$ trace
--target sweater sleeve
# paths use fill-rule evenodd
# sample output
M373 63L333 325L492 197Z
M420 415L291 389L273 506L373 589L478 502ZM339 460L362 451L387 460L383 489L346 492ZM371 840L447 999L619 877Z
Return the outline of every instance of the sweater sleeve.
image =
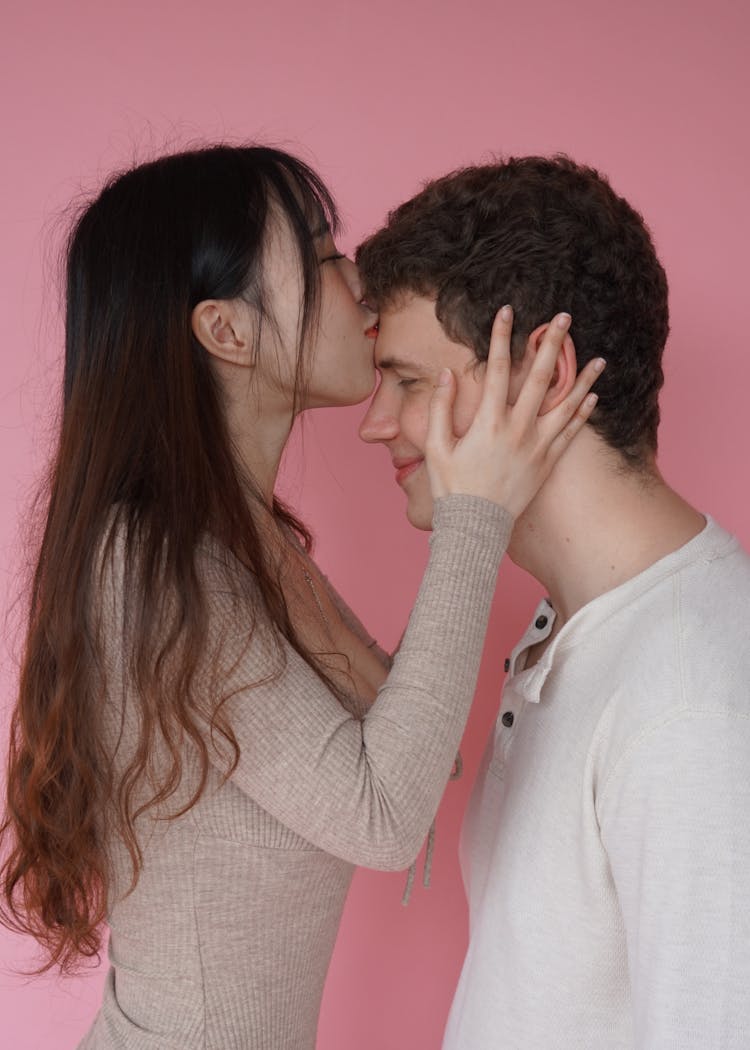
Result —
M750 720L739 711L713 704L703 708L683 709L647 728L620 761L604 791L600 806L601 830L622 912L627 942L637 1050L737 1050L750 1046L750 821Z
M286 647L281 672L263 681L269 670L260 631L255 631L223 682L229 696L225 709L241 750L231 781L274 817L319 848L357 864L388 870L405 868L416 856L435 814L452 766L474 693L498 568L511 532L512 518L505 510L478 497L452 496L437 500L427 568L397 657L369 712L362 721L351 716L293 649ZM212 597L212 614L222 616L221 594ZM223 616L235 615L227 605Z

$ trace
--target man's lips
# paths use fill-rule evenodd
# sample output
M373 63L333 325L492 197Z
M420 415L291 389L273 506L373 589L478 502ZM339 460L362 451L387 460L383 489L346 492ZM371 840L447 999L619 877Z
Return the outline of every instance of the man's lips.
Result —
M411 474L417 470L424 460L423 457L413 457L408 459L404 458L395 458L392 463L396 469L395 479L398 484L402 484Z

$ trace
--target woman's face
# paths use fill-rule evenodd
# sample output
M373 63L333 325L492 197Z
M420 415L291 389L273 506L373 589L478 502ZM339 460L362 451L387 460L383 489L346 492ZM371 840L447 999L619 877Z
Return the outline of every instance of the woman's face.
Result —
M315 239L320 281L319 317L317 326L310 332L305 349L307 383L299 409L352 405L364 401L373 391L375 380L373 349L377 316L362 300L361 286L355 264L337 251L330 232L324 231ZM277 223L268 240L265 273L271 308L276 324L275 353L261 352L274 374L272 380L278 391L291 400L294 396L295 378L303 295L303 278L294 240L285 223Z

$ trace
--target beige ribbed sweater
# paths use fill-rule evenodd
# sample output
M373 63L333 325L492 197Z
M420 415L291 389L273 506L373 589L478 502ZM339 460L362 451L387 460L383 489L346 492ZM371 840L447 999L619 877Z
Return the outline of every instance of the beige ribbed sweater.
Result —
M281 676L265 685L248 688L270 670L269 650L257 628L248 647L233 604L218 576L213 590L210 559L205 567L214 635L223 638L218 676L223 690L235 692L227 707L240 748L239 765L224 784L219 757L199 802L182 817L169 821L141 818L138 832L145 860L135 891L123 898L114 893L110 909L110 968L101 1009L80 1048L89 1050L313 1050L324 981L354 864L387 870L407 867L420 849L449 775L472 700L498 568L513 523L506 511L477 497L451 496L437 501L428 565L409 623L391 671L368 712L353 698L348 711L290 647ZM109 654L112 733L124 754L133 730L122 650L122 582L114 565L112 592L103 599ZM111 844L116 885L126 888L130 867L121 846ZM191 755L186 751L185 790L189 788Z

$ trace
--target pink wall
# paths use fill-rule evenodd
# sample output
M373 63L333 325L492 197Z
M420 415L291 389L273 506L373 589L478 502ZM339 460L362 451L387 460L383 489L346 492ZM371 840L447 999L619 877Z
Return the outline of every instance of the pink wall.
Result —
M4 331L0 380L0 571L8 603L17 583L19 518L48 438L48 395L58 379L61 346L57 298L48 276L58 242L55 223L63 204L105 172L151 150L214 137L260 138L300 150L328 178L348 218L347 249L427 177L496 152L564 152L601 167L648 218L671 279L673 321L663 405L662 468L676 486L750 544L750 502L746 485L748 387L747 246L750 242L748 104L748 7L733 0L635 0L628 4L536 0L504 5L486 0L465 3L322 0L318 3L167 0L122 4L28 0L5 10L0 45L0 105L5 143L0 200L0 290ZM403 877L362 872L355 879L326 992L319 1045L327 1050L432 1050L437 1047L465 942L465 913L455 857L459 822L483 739L497 705L498 667L529 613L536 588L511 566L505 569L477 702L465 739L467 776L449 789L441 812L432 890L416 892L407 911L399 906ZM320 414L307 425L304 466L295 451L287 480L319 538L319 560L384 643L396 643L413 597L425 555L424 537L409 530L385 455L357 443L358 409ZM28 946L0 932L0 1046L5 1050L74 1047L96 1008L102 974L78 982L22 981L7 972L28 957ZM12 699L13 665L4 652L0 719Z

